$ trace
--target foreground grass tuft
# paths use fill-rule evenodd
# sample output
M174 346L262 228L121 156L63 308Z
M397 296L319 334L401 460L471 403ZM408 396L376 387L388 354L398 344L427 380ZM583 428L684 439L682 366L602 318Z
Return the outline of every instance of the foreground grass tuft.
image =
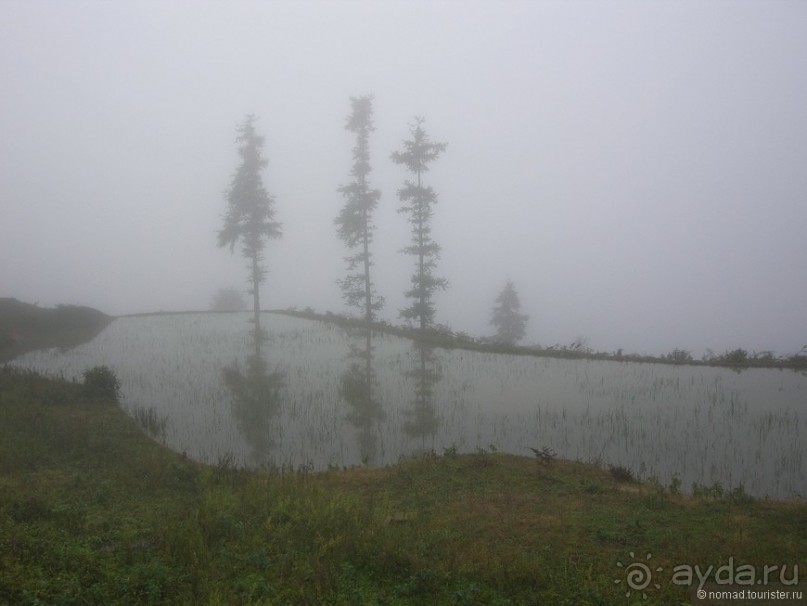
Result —
M4 369L0 371L0 604L602 604L688 604L687 589L672 585L668 574L646 596L625 597L624 567L630 553L653 554L653 563L669 571L678 564L720 565L733 560L757 566L787 563L806 571L807 507L804 503L773 503L726 497L712 492L691 499L660 487L624 482L595 467L558 460L549 465L533 458L508 456L482 450L472 455L423 455L390 468L308 473L252 473L226 465L205 468L159 446L111 401L85 398L81 385L40 377L30 372Z

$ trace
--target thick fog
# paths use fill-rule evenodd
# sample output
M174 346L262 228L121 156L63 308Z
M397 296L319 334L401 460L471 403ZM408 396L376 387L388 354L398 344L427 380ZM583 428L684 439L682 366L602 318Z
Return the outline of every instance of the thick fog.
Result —
M797 1L517 2L80 2L3 0L0 14L0 294L48 306L63 303L87 304L112 314L206 308L220 287L248 288L244 259L216 246L230 178L237 167L236 127L251 112L266 139L264 183L275 198L285 236L268 244L263 307L345 311L336 279L345 276L344 249L332 223L344 201L336 189L349 181L354 138L344 127L352 96L374 94L375 130L370 140L373 186L382 190L374 248L376 286L387 302L381 317L397 322L415 263L398 251L408 243L409 228L395 193L408 175L390 160L415 116L424 116L430 137L449 146L425 177L440 195L432 227L443 254L436 273L452 283L437 299L437 321L476 336L493 332L488 322L495 297L508 278L514 281L529 319L527 342L548 345L585 338L593 349L654 353L742 348L792 354L807 343L807 3Z

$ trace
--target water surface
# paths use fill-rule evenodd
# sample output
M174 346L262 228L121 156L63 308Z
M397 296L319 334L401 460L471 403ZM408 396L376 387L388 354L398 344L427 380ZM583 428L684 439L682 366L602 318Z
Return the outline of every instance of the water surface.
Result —
M254 467L321 468L362 464L384 465L421 450L473 452L483 448L531 456L530 448L552 447L560 457L628 467L643 478L655 477L666 486L677 476L685 490L718 482L727 490L741 486L752 496L782 498L807 495L804 437L807 378L791 370L750 369L739 372L722 368L547 358L423 348L403 338L373 332L369 357L364 334L349 334L337 325L274 314L262 314L269 338L256 353L246 314L202 313L118 318L91 342L66 352L50 350L26 354L12 363L79 380L84 369L103 363L113 368L122 383L122 407L140 419L151 413L153 431L164 444L197 460L214 464L224 462Z

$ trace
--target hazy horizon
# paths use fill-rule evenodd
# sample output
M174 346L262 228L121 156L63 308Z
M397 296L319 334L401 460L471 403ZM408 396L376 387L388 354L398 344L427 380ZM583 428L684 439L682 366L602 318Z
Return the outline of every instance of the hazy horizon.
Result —
M530 322L524 344L567 344L582 337L596 350L662 354L681 347L701 356L706 348L796 353L807 341L807 3L794 1L430 2L71 2L6 0L0 4L0 74L5 85L0 108L0 296L51 306L62 303L92 306L112 315L207 308L219 288L248 288L243 258L216 246L229 181L238 163L234 129L252 112L266 141L264 183L274 196L285 236L267 245L262 307L346 312L336 280L344 276L346 251L332 224L343 202L336 188L349 181L353 136L343 128L352 96L374 94L375 130L370 139L371 185L381 190L373 252L376 287L388 302L379 317L397 323L414 263L398 251L408 243L408 226L395 193L408 175L390 161L415 116L424 116L430 137L449 146L425 177L440 195L432 226L443 253L436 272L451 283L437 298L437 322L474 335L491 334L490 310L506 279L513 279Z

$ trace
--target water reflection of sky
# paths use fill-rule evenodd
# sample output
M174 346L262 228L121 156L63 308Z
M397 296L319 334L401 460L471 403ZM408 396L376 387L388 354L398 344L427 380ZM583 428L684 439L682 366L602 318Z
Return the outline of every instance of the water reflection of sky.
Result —
M793 371L752 369L739 373L727 369L510 356L438 349L426 353L405 339L377 333L372 334L373 418L364 424L343 388L346 374L360 360L350 349L362 340L333 325L267 313L263 324L270 334L261 351L262 376L250 365L251 345L247 314L191 314L119 318L92 342L67 352L32 352L14 363L78 379L86 368L105 363L119 374L127 410L152 409L166 420L164 442L174 449L211 464L224 460L252 466L325 468L329 465L388 464L418 450L457 447L461 453L483 448L530 456L529 447L552 447L564 458L628 466L644 477L655 475L665 485L677 474L686 488L720 481L726 489L741 484L751 495L785 497L806 494L804 433L806 422L807 378ZM255 391L278 383L266 379L280 375L283 380L272 400L271 415L253 409L263 396ZM422 397L423 379L418 374L429 367L428 398Z

